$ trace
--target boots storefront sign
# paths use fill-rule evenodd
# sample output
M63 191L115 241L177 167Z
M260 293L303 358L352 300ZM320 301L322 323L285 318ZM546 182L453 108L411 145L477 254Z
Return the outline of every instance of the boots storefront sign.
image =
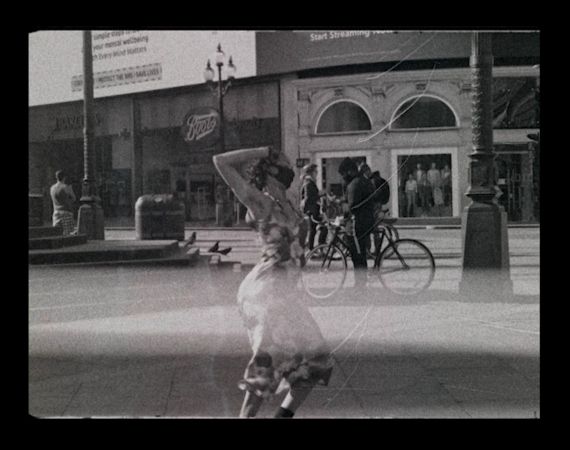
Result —
M213 146L218 142L220 133L220 116L217 110L210 108L199 108L190 111L185 116L181 130L183 138L190 148L194 150L205 149Z

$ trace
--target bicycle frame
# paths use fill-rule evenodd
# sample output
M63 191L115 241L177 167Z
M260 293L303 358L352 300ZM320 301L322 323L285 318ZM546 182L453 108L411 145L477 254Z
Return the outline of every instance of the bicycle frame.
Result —
M342 237L348 236L341 226L334 225L334 232L332 237L328 244L326 253L323 260L325 262L328 258L330 254L333 245L336 245L343 253L345 257L350 256L350 248ZM389 236L384 227L382 227L380 237L380 243L375 260L375 265L378 258L382 245L384 241L385 236L390 246L394 249L393 242ZM378 225L380 225L382 221L379 221L374 224L373 229L377 229ZM351 238L355 237L350 236Z
M332 251L334 250L334 246L338 247L345 256L346 257L350 251L350 250L346 244L340 236L346 235L340 226L334 226L334 232L332 238L328 244L326 253L323 258L323 263L322 268L328 260L328 264L327 268L329 268L332 261Z
M333 225L334 231L333 235L327 246L327 250L323 258L322 268L325 268L326 263L328 262L327 268L329 268L332 261L332 256L333 246L338 247L345 257L350 257L350 248L343 238L344 236L348 236L340 225ZM382 224L384 218L376 221L370 230L370 236L376 231L379 232L379 244L375 256L373 268L378 268L379 264L382 246L385 238L389 247L396 253L404 268L407 270L408 266L397 250L394 244L395 241L390 238L390 234L385 230L388 225Z
M391 239L385 228L381 228L380 244L376 252L373 268L379 268L380 264L380 258L382 253L381 248L385 237L387 241L387 246L384 250L389 247L390 247L397 256L399 260L402 264L403 268L407 270L409 266L398 251L394 241Z

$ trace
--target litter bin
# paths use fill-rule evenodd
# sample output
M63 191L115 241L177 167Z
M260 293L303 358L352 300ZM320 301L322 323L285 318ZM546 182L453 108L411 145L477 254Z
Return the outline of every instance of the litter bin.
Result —
M180 241L184 240L184 229L185 209L184 204L171 194L158 194L156 195L144 195L139 197L135 205L135 218L136 238L140 240L163 239L175 239Z
M43 226L43 194L29 194L29 226Z

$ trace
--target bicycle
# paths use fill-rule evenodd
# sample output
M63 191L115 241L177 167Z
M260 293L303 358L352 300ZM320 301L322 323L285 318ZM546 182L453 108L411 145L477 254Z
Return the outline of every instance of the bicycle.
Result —
M392 241L396 241L400 239L398 230L394 225L398 218L386 217L389 210L382 210L382 215L378 217L370 235L371 239L370 245L367 249L367 259L374 259L378 250L376 247L381 248L380 242L380 236L383 230L389 236Z
M430 250L422 243L413 239L392 239L390 232L386 226L381 226L382 219L373 226L378 230L380 243L374 257L374 263L372 270L378 277L382 285L391 292L400 295L410 296L419 294L430 286L435 275L435 260ZM346 280L348 269L347 259L350 255L350 249L345 239L355 239L348 234L343 223L338 221L326 223L332 233L332 237L328 243L319 245L315 247L307 253L301 276L304 289L311 297L319 299L329 298L342 288ZM386 238L386 246L383 245Z

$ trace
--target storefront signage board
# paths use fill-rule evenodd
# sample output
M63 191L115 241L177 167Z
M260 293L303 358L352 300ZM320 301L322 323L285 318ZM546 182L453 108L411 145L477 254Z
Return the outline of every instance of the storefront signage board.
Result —
M189 150L199 150L211 147L219 141L220 135L220 116L217 110L210 108L199 108L189 111L185 117L181 129L182 136Z

